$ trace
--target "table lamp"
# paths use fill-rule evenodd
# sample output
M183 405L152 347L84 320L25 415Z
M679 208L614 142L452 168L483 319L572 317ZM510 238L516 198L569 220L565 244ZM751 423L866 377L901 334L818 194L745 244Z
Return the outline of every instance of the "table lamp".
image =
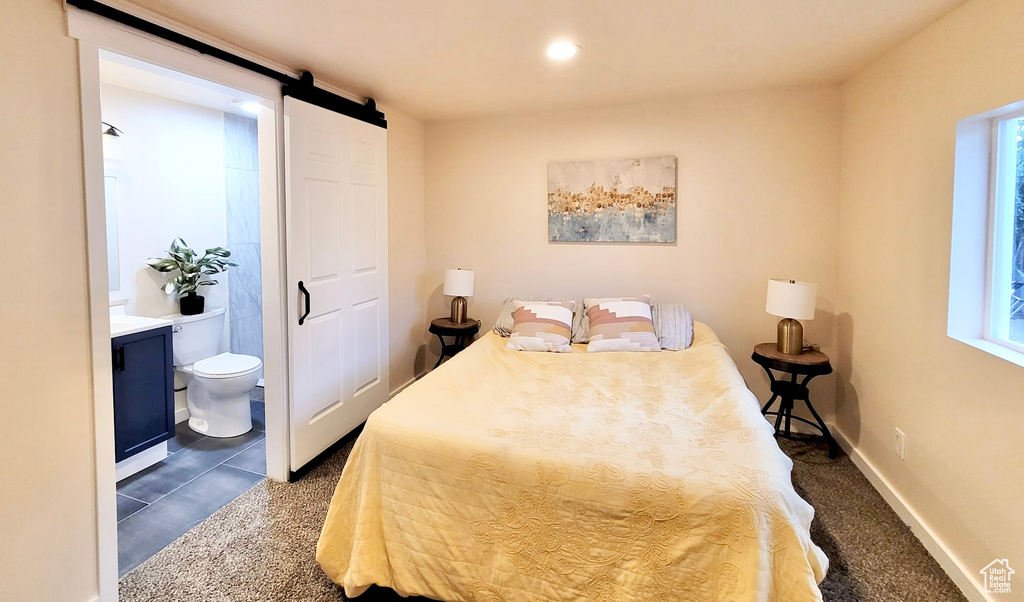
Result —
M474 282L475 278L474 271L459 268L446 270L443 290L443 294L447 296L454 296L451 305L451 313L450 320L454 323L465 323L467 319L467 301L465 297L472 296L474 291Z
M772 278L768 283L766 306L766 313L784 318L778 323L777 338L777 350L781 353L800 355L803 349L803 326L798 320L810 320L814 318L817 285L793 280Z

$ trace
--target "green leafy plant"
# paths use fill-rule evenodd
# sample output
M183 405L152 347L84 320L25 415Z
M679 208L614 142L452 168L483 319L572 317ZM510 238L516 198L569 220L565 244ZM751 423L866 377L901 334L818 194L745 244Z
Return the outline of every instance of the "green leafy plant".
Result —
M202 278L225 271L229 267L238 267L238 264L227 259L232 254L227 247L216 247L207 249L201 257L179 237L172 241L166 258L151 258L146 262L148 266L159 272L165 273L177 271L178 274L169 279L161 288L167 294L174 292L180 295L193 293L201 286L211 286L217 284L216 280Z

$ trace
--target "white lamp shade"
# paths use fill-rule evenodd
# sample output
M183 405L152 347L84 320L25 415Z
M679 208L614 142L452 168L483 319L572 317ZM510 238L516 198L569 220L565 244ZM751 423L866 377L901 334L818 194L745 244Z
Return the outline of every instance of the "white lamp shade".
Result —
M468 297L473 295L474 289L475 274L473 270L455 269L446 270L443 290L443 294L449 296L457 296Z
M801 320L810 320L814 318L817 292L817 284L774 278L768 281L766 312L776 316Z
M122 147L123 143L121 138L110 135L102 135L103 151L103 158L111 160L120 161L124 160Z

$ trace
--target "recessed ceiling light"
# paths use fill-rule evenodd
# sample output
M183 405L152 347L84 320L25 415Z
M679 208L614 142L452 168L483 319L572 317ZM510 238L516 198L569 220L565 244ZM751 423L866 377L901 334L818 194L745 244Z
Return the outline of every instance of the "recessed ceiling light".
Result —
M560 41L551 44L546 51L546 55L550 58L556 60L566 60L573 57L578 54L581 49L580 46L567 41Z

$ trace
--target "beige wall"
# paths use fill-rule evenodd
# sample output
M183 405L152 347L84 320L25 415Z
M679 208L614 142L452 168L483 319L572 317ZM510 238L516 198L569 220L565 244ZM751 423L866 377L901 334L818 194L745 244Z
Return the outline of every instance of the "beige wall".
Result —
M682 302L721 336L753 391L765 399L767 380L749 358L753 344L774 339L777 319L764 312L767 279L773 276L790 277L819 283L819 311L815 320L807 323L807 338L833 352L832 310L836 300L836 241L839 163L840 97L836 87L801 88L698 97L679 101L567 112L554 112L432 123L426 125L427 268L431 282L430 317L446 315L448 301L440 292L444 269L458 266L476 269L476 291L469 303L469 314L491 327L503 297L531 295L574 296L612 296L651 293L655 302ZM554 244L547 242L547 164L554 161L674 154L678 159L678 210L677 244ZM831 376L811 383L817 406L830 413L835 391Z
M1 272L6 283L0 290L0 380L3 384L0 401L6 427L0 441L0 465L3 483L0 503L0 599L86 601L97 590L89 326L76 44L64 35L64 18L58 0L18 0L4 3L0 27L0 81L4 82L0 105L0 254L5 260Z
M388 107L382 107L388 119L388 199L389 273L390 387L394 392L424 372L427 334L426 314L426 301L429 295L428 281L425 275L424 147L424 127L422 123Z
M838 338L839 342L838 427L960 559L973 578L994 558L1024 559L1024 517L1019 504L1024 495L1024 369L946 337L955 127L961 118L1024 99L1024 47L1020 35L1024 4L1018 0L973 0L869 66L843 87L842 167L839 242ZM905 462L891 451L896 426L907 433Z

